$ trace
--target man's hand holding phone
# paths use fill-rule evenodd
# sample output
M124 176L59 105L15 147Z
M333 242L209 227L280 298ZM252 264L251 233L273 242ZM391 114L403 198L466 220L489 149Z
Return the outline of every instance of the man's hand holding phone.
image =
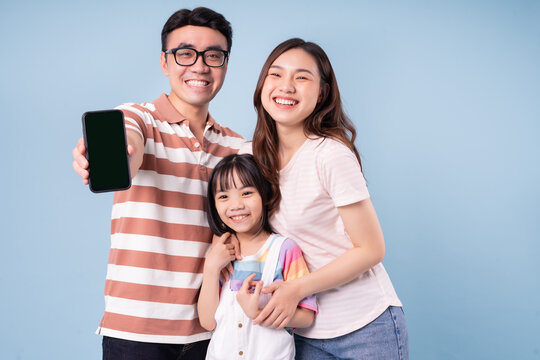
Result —
M87 185L88 183L89 172L88 171L88 161L85 156L86 149L84 145L84 139L81 137L72 152L74 160L72 164L74 170L82 179L83 184ZM129 149L128 152L129 154Z
M81 178L84 185L88 185L89 181L88 182L89 174L88 168L89 164L85 156L86 150L83 137L81 137L72 152L72 154L74 159L72 165L74 170ZM135 151L133 146L129 144L129 135L128 140L127 150L128 154L131 158Z
M97 192L124 190L131 186L131 178L136 174L142 163L144 151L144 142L140 134L135 131L126 131L124 124L124 118L121 110L106 110L104 111L94 111L83 114L83 138L80 138L72 153L74 159L72 165L74 170L80 176L84 184L89 184L92 191Z

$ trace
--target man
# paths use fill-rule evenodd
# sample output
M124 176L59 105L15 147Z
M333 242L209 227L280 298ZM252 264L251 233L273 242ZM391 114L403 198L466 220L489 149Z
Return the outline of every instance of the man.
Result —
M209 173L221 158L232 153L237 153L244 142L243 138L229 129L218 124L208 113L209 103L219 91L225 78L232 39L230 23L220 14L206 8L200 7L193 10L182 9L171 16L164 26L162 33L161 69L169 79L171 90L168 96L164 94L151 103L125 104L118 107L124 114L133 186L129 190L116 192L114 196L111 227L111 246L105 290L105 313L96 333L103 335L103 359L204 359L210 334L199 325L196 309L197 297L202 278L204 256L213 236L207 224L204 204ZM88 162L84 155L84 144L81 138L73 151L75 171L82 177L83 183L88 184Z

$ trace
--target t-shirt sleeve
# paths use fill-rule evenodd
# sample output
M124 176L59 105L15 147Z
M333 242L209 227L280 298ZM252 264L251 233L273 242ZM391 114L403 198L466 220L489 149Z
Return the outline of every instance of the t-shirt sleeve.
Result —
M136 108L139 105L131 104L123 104L115 108L122 111L124 115L124 122L126 131L134 131L138 133L141 137L144 143L147 137L146 134L146 126L142 117L144 112Z
M238 154L253 154L252 147L252 141L245 141L241 146L239 150Z
M282 263L282 273L284 281L290 281L301 277L309 273L308 268L301 251L300 247L291 239L287 238L282 245L280 252L279 259ZM311 310L317 312L316 295L310 295L300 301L298 305Z
M319 154L317 161L321 183L333 200L336 207L349 205L363 200L369 198L369 194L364 177L361 170L360 165L354 153L344 145L334 140L327 139L323 142L323 149Z

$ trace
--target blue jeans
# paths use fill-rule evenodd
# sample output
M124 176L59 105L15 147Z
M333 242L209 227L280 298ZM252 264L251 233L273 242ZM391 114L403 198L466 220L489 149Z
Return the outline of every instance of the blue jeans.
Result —
M140 342L121 339L104 336L102 344L103 348L103 360L193 360L201 360L205 359L209 340L206 340L188 344L167 344Z
M340 359L385 360L409 360L409 353L408 334L404 314L401 307L395 307L391 306L384 311L379 317L367 325L357 330L345 335L339 337L328 339L309 339L295 334L296 355L295 359L306 360Z

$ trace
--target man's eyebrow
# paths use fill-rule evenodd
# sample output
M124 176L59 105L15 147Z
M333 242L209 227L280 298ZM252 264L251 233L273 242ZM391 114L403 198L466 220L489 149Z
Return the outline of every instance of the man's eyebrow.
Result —
M183 42L181 43L176 47L179 48L192 48L195 46L191 43L187 43Z
M295 69L295 72L306 72L314 76L313 72L307 69L303 68L299 68ZM284 68L282 66L276 65L271 65L270 68L275 68L283 70Z
M214 46L210 46L205 49L207 50L219 50L226 51L219 45L212 45Z
M194 44L182 42L176 47L179 48L191 48L195 49L196 48ZM209 46L204 50L225 50L219 45L211 45L213 46Z

